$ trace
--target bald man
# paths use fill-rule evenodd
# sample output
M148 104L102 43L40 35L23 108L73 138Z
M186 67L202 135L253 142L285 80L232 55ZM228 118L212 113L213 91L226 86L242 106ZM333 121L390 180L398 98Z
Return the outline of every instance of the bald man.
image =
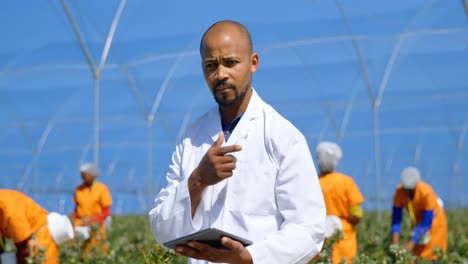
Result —
M202 37L200 44L201 65L206 82L217 104L192 124L176 147L167 175L167 185L158 194L155 207L149 213L154 236L160 244L202 230L213 227L253 241L252 245L245 247L238 241L224 236L221 240L222 247L218 248L194 241L176 248L176 253L189 257L189 263L306 263L320 251L324 240L325 207L313 161L304 136L288 121L278 114L273 108L263 101L251 85L252 77L259 65L259 55L254 52L249 32L242 24L232 21L220 21L211 26Z

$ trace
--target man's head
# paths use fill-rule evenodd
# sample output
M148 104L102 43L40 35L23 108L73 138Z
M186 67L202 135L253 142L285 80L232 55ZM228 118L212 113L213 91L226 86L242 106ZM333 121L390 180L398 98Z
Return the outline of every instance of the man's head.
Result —
M100 171L98 167L94 164L90 163L86 163L80 166L80 170L81 176L85 185L90 186L94 182L95 178L99 177L100 173Z
M248 91L251 87L251 75L256 71L259 61L258 55L253 53L253 49L250 34L246 28L240 23L233 21L219 21L211 26L204 34L200 43L200 52L204 77L217 103L222 107L227 107L240 104Z
M417 184L420 180L421 179L420 174L418 169L414 167L406 167L402 172L400 176L401 182L403 188L408 194L408 195L412 196L417 185Z
M332 142L325 141L318 144L316 151L316 156L320 171L320 176L334 171L342 157L342 150L337 144Z

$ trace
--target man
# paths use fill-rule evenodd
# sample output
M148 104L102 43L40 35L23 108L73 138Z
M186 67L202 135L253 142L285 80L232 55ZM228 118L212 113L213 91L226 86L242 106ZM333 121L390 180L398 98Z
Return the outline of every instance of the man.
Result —
M357 255L357 238L356 227L363 215L361 205L364 201L362 194L352 178L340 173L334 171L342 157L342 150L336 143L330 142L322 142L317 146L316 155L319 167L319 180L322 190L326 206L327 216L337 216L341 221L343 235L343 239L337 242L332 248L332 259L333 263L341 263L342 259L345 259L347 263L351 263L352 259Z
M435 248L439 248L446 253L447 245L447 222L444 210L440 206L437 201L437 196L430 185L420 180L420 174L417 168L413 167L408 167L402 171L400 176L401 180L401 184L397 187L394 197L392 221L392 244L400 244L400 238L403 208L405 207L411 219L412 227L412 234L410 239L404 246L405 249L413 253L413 255L426 259L433 260L437 260L433 252Z
M96 181L96 178L100 176L100 171L98 167L91 163L84 163L80 168L81 175L83 182L76 190L74 196L74 201L76 205L75 209L71 217L73 220L75 227L80 227L82 226L89 227L96 223L100 225L99 233L92 237L90 245L96 245L102 243L105 238L105 228L103 223L110 215L110 208L112 204L112 199L108 188L102 183ZM90 250L85 248L85 251Z
M14 190L0 189L0 237L11 238L15 244L17 249L16 253L17 263L21 264L26 263L26 258L33 257L38 254L40 247L45 250L44 256L45 258L44 264L53 264L59 262L59 251L58 247L54 241L47 225L47 211L40 206L29 197L22 193Z
M189 257L191 263L282 263L306 263L317 254L322 247L325 217L325 209L313 162L305 138L298 130L261 99L251 85L251 76L258 69L259 57L253 50L249 31L242 25L233 21L220 21L211 26L202 37L200 45L203 72L206 82L218 105L198 119L187 131L186 135L176 147L167 176L167 186L161 190L156 199L156 207L150 211L150 221L155 238L161 244L167 241L210 227L214 227L253 241L253 245L244 248L241 243L225 236L222 240L223 248L217 249L195 241L176 248L176 253Z

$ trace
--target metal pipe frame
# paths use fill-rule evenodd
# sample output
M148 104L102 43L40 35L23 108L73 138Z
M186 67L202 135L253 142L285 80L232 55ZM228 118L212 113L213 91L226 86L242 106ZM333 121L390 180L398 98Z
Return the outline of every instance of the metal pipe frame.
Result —
M93 141L94 149L93 153L94 157L94 162L98 167L99 163L99 142L100 122L99 118L100 100L100 85L99 80L103 69L104 69L108 54L109 53L115 32L122 13L126 3L126 0L121 0L110 27L103 50L101 54L101 58L97 67L94 62L84 39L74 18L65 0L61 0L62 6L77 37L81 48L91 70L94 81L94 124Z

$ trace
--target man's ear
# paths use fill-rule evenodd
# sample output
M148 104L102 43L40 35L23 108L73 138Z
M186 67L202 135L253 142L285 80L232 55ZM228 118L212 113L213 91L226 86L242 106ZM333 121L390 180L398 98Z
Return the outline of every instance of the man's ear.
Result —
M251 56L251 73L255 73L258 67L259 63L259 57L257 53L253 53Z

